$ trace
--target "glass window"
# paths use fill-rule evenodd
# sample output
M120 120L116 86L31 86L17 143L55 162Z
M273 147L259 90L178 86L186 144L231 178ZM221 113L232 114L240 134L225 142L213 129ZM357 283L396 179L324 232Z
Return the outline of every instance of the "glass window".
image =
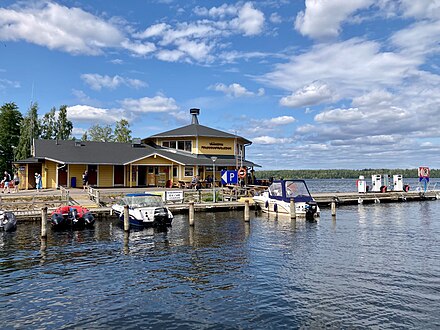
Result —
M176 149L176 141L171 141L169 142L170 144L170 148Z
M163 141L162 144L163 147L165 147L169 148L170 146L170 141Z
M185 177L193 177L194 175L194 168L192 167L185 167L184 174Z
M190 152L192 151L192 141L185 141L185 149L183 150Z
M177 145L177 149L182 150L184 150L184 141L178 141Z
M282 195L282 187L281 183L273 183L269 188L270 195L272 196L276 196L281 197Z
M178 167L173 167L173 177L178 177Z

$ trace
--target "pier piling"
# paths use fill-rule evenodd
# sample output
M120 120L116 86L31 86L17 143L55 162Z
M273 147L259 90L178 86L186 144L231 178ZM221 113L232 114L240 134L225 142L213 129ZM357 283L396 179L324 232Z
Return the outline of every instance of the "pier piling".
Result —
M189 205L189 224L190 226L194 226L194 211L195 213L194 206L194 202L190 202Z
M47 236L47 210L48 210L47 206L46 206L41 209L41 236L42 238L46 238Z
M245 222L249 222L250 220L249 204L249 200L247 198L245 201L244 216L244 220Z
M128 232L130 228L129 219L129 207L130 206L126 205L124 207L124 231Z
M331 203L331 215L335 217L336 215L336 203L337 202L333 201Z
M290 213L291 219L296 219L296 210L294 198L291 198L290 201Z

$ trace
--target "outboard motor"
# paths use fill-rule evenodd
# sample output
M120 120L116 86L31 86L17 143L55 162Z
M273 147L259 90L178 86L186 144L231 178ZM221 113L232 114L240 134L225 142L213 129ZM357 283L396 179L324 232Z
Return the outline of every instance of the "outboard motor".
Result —
M0 211L0 230L3 230L7 232L11 232L16 230L17 228L17 224L16 226L17 221L15 216L16 215L11 212L6 212Z
M153 225L156 226L165 226L170 225L170 221L168 213L168 211L166 208L160 207L162 208L156 208L154 212L154 221Z
M76 225L79 220L78 217L78 213L77 209L73 208L70 208L68 216L73 225Z
M88 212L83 215L84 221L86 226L89 227L93 226L95 221L94 216L89 212Z
M314 201L309 201L311 202L307 202L305 206L306 218L308 220L314 220L315 214L317 213L318 207L316 202Z

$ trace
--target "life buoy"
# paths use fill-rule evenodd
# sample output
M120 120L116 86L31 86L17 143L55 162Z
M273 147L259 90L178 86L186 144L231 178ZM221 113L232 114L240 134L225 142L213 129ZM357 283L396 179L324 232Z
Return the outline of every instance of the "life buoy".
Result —
M245 178L247 173L246 168L242 167L238 170L238 178L242 179Z

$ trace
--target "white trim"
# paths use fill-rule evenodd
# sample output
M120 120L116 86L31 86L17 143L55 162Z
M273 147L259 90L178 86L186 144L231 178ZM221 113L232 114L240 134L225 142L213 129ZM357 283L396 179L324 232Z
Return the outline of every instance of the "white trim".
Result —
M123 165L127 165L132 164L135 162L148 158L152 156L154 157L155 155L159 157L163 158L172 162L174 162L178 163L182 165L186 165L183 163L181 163L175 160L176 159L169 158L160 154L156 153L153 153L148 155L131 161L123 164ZM160 164L163 166L167 166L167 164ZM143 165L152 165L150 164L140 164ZM157 166L159 165L154 165ZM134 165L136 165L135 163Z

